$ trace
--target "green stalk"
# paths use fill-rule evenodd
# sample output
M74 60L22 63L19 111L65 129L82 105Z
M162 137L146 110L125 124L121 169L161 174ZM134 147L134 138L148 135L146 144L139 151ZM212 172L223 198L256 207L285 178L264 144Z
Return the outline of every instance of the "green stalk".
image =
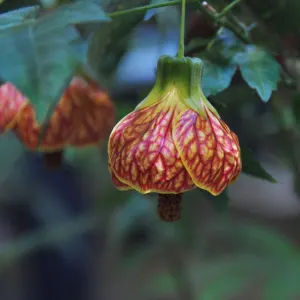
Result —
M245 35L244 30L241 26L236 26L234 25L226 19L223 20L221 17L226 17L226 14L231 11L234 7L243 0L236 0L234 1L226 7L224 9L221 13L216 15L211 12L205 7L203 5L201 1L197 0L190 0L188 4L195 3L199 3L199 9L214 22L220 26L220 27L224 27L229 29L241 40L247 44L251 43L250 42L248 36ZM111 13L106 14L110 17L113 18L134 13L144 12L150 9L171 6L182 5L183 9L182 14L186 15L185 14L186 4L186 0L176 0L168 2L142 6L129 9L125 10L118 11ZM183 28L183 34L181 30L181 34L184 38L184 24L182 25L186 18L182 18L181 23L181 29ZM181 53L181 49L179 49L179 55ZM183 37L181 35L180 39Z
M229 5L224 8L222 12L217 15L218 18L220 18L224 16L229 12L237 5L244 0L236 0L232 2Z
M185 28L185 24L186 6L186 0L182 0L181 20L180 31L180 38L178 52L178 58L183 58L184 56L184 46Z
M212 13L211 11L204 6L200 0L198 0L199 8L199 10L212 20L214 22L221 27L223 27L227 28L233 32L238 38L246 44L250 44L250 40L243 27L242 26L234 25L226 18L222 18L222 17L226 17L226 13L227 14L238 4L243 0L237 0L225 7L221 13L217 14Z
M170 2L161 3L150 5L143 6L137 7L130 9L119 11L107 14L111 18L129 14L134 13L142 12L146 11L150 9L163 7L170 6L180 5L181 3L181 1L168 1Z

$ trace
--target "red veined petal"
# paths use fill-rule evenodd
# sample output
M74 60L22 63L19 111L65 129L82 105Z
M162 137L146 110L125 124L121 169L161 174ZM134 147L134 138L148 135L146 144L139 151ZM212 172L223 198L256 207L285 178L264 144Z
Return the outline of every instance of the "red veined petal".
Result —
M177 106L167 105L167 101L163 102L161 101L154 105L137 110L128 115L116 125L109 139L109 159L112 171L117 178L122 182L127 184L138 191L142 193L156 192L161 193L180 193L192 189L194 186L190 177L183 165L177 151L172 138L172 127L173 119L177 112Z
M16 120L19 114L27 103L26 97L21 93L18 90L13 84L9 83L5 83L0 86L0 132L5 132L10 129L12 129L15 125Z
M19 118L18 118L15 131L19 138L23 143L26 147L32 150L37 150L45 152L63 149L67 144L68 139L71 133L72 125L71 121L64 116L60 111L59 108L56 108L51 118L44 134L43 139L41 143L39 148L37 149L39 142L42 127L37 123L36 119L36 115L34 109L32 105L28 104L23 111Z
M115 110L113 105L109 98L108 94L93 84L79 77L74 77L69 87L65 92L65 101L61 101L59 109L61 110L62 114L68 115L72 120L72 133L68 141L69 144L73 146L84 146L92 144L96 144L105 139L109 134L114 124L115 118Z
M182 160L195 185L210 192L211 194L216 195L220 194L232 180L236 178L240 172L241 168L240 151L239 145L236 136L233 136L227 125L216 117L213 113L207 110L207 118L199 115L194 110L188 109L179 115L176 120L173 132L173 138Z

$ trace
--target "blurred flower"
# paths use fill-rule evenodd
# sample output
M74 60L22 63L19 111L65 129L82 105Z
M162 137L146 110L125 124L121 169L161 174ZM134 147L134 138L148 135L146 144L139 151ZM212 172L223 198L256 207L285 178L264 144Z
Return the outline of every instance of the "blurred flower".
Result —
M180 194L196 187L206 190L214 195L220 194L228 184L234 181L241 172L241 162L239 142L237 137L220 118L219 114L204 96L200 84L203 71L203 62L199 59L185 58L181 59L164 56L158 62L156 82L149 95L137 107L134 111L123 118L114 128L111 134L108 147L109 159L109 168L112 175L112 179L117 188L121 190L127 190L134 189L141 193L155 192L160 194L158 211L161 218L167 221L172 221L180 218Z
M96 145L107 137L114 124L115 110L113 105L109 98L108 94L97 86L92 80L87 80L80 77L74 77L56 107L44 132L42 141L40 141L40 136L42 132L43 126L37 122L35 109L24 95L23 95L10 83L3 84L0 88L0 128L2 132L13 130L27 149L54 154L59 154L67 146L81 147L91 145Z
M22 111L27 102L24 95L21 94L13 85L9 83L5 83L0 86L0 132L2 133L6 132L14 127L15 127L17 118L19 112Z

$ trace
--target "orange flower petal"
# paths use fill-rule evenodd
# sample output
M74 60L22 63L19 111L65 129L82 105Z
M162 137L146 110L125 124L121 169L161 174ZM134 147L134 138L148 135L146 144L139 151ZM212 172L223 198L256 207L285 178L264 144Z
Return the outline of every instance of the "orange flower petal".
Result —
M132 188L126 184L122 182L112 173L111 178L112 176L112 181L115 186L118 189L122 191L125 191L132 190Z
M45 132L43 140L40 145L39 150L44 152L57 150L61 149L65 147L72 130L72 125L71 121L61 114L60 110L57 108L54 113L49 122L49 124ZM28 149L37 150L42 127L36 122L36 115L34 109L29 103L25 108L22 113L18 119L15 131L19 138Z
M38 150L41 151L53 151L61 149L68 145L77 146L85 146L98 143L106 137L113 126L114 120L114 108L106 93L105 93L93 84L90 84L81 78L75 76L59 102L49 122L49 124L45 132L43 140ZM36 115L33 107L29 103L18 119L16 129L16 133L28 149L36 150L37 148L42 127L36 120Z
M62 113L72 119L72 133L68 141L69 144L75 146L84 146L98 143L108 136L114 124L115 116L115 109L107 94L94 85L89 83L83 79L78 77L74 77L68 89L66 90L64 99L60 103L59 108Z
M176 108L171 106L166 106L160 102L154 105L132 112L119 122L115 127L110 137L109 144L109 160L111 164L112 173L122 182L142 193L156 192L161 193L181 193L191 189L195 186L183 165L173 142L171 133L172 123Z
M120 190L125 191L132 190L132 188L126 184L120 181L114 174L111 170L110 163L108 163L108 168L111 174L113 184Z
M10 83L5 83L0 86L0 132L5 132L10 129L14 127L18 115L22 110L27 102L26 98L23 94L19 92L15 86Z
M207 118L201 116L192 110L188 109L179 115L174 125L173 135L174 141L179 152L182 160L193 181L198 187L206 190L215 195L220 194L233 179L237 177L240 172L241 168L240 151L237 137L233 135L225 123L217 118L213 113L207 110Z

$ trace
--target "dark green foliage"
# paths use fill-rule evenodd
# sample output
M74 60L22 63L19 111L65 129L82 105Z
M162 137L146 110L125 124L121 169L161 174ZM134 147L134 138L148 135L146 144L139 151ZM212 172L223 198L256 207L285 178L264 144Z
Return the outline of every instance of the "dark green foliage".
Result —
M113 21L108 24L103 24L90 36L88 54L87 60L89 68L94 76L100 80L104 86L110 87L113 79L114 73L119 63L129 46L130 42L130 38L137 25L143 21L146 12L139 12L133 14L123 15L114 17ZM111 12L129 9L139 5L147 5L151 0L120 1L116 0L111 0L106 6L106 11Z
M243 164L242 168L242 172L248 175L269 181L275 183L277 182L261 165L254 157L252 153L249 149L245 148L242 148L241 153Z

